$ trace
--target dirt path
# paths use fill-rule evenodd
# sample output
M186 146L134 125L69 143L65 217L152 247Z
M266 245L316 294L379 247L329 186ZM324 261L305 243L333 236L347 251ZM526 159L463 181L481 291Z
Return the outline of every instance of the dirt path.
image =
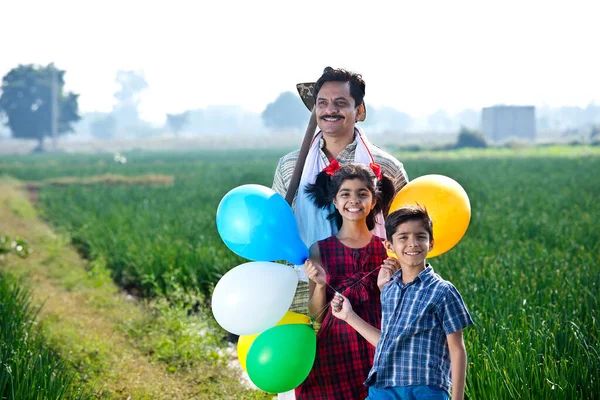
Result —
M222 368L208 366L188 371L171 371L165 363L154 361L133 344L126 328L147 316L143 307L120 292L105 274L95 274L69 245L68 240L55 232L38 218L25 193L19 189L19 182L6 178L0 178L0 235L20 236L27 240L33 251L28 258L7 257L0 266L17 275L22 276L32 289L33 304L41 307L39 318L46 338L78 371L82 380L93 386L102 398L133 399L204 399L227 398L264 398L257 392L248 391L239 384L239 376Z

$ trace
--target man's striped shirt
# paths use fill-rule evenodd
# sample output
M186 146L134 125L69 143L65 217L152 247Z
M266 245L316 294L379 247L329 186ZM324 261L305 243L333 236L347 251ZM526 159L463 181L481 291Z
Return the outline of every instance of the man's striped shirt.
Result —
M373 145L368 148L372 155L375 163L381 166L382 173L394 183L396 193L408 183L408 178L402 163L386 152ZM289 185L299 154L299 150L287 154L281 158L276 169L272 189L285 198ZM358 136L355 135L355 139L338 155L337 160L342 166L354 162L356 149L358 142ZM329 160L323 150L325 142L321 137L320 142L320 150L319 154L326 165L329 165ZM297 190L291 208L295 209Z

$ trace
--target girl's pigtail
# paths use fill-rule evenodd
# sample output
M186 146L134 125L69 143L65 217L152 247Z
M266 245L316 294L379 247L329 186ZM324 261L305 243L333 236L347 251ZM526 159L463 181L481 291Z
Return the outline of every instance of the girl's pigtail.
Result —
M395 187L392 181L386 175L382 175L382 178L377 181L377 186L376 191L379 196L378 203L380 211L385 215L387 215L390 206L393 199L395 195Z
M306 191L310 200L319 208L328 209L332 201L332 197L330 192L330 188L331 178L326 171L322 171L316 177L315 184L307 184Z

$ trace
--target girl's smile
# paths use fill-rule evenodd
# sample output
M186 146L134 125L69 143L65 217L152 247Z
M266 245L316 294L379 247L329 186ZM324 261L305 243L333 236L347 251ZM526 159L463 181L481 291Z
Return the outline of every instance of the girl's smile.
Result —
M373 194L361 179L349 179L342 182L342 183L333 201L334 205L344 219L351 220L358 220L362 218L366 218L375 205L375 200Z

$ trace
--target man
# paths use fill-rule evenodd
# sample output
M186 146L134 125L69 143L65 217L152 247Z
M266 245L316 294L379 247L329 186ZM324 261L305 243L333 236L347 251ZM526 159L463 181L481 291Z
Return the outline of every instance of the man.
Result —
M363 120L366 112L364 103L365 85L361 75L344 70L327 68L316 83L313 91L317 124L319 129L315 135L306 159L299 187L292 203L298 223L301 237L308 246L337 232L334 222L326 220L328 212L324 210L318 210L305 195L304 190L306 184L313 183L317 174L330 163L329 159L335 159L342 165L354 162L368 164L375 163L380 165L382 173L392 180L397 193L409 180L402 164L391 155L370 143L362 131L356 125L356 121ZM285 198L299 153L298 149L282 157L276 169L272 188ZM374 231L379 237L386 237L382 219Z
M381 168L381 172L394 182L396 193L409 181L402 164L388 153L371 144L355 123L364 120L366 113L364 102L365 84L361 75L341 69L333 69L328 67L316 83L313 91L316 120L319 129L313 138L304 166L299 186L292 202L292 207L296 217L301 238L308 247L317 241L328 237L338 232L335 222L327 219L328 210L317 209L307 196L304 190L307 184L314 183L317 174L330 164L330 159L336 159L341 166L350 163L378 164ZM272 189L284 197L286 196L299 155L300 151L296 150L281 158L275 172ZM295 297L289 310L306 314L309 295L308 279L304 273L303 266L297 266L299 281ZM373 233L385 239L383 216L379 215ZM290 400L295 398L294 391L279 394L278 398ZM313 103L305 100L305 104Z

